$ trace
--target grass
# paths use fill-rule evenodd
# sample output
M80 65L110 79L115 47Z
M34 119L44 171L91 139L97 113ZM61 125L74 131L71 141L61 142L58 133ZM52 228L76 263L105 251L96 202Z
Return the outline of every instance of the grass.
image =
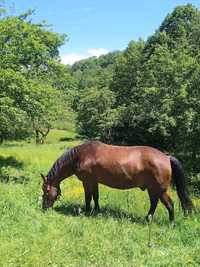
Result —
M97 266L101 267L110 266L200 266L200 257L199 253L200 245L200 217L199 213L187 218L183 217L175 192L171 192L175 203L176 227L171 227L168 222L168 216L165 208L159 203L151 230L151 239L152 247L148 247L148 225L144 220L149 204L147 193L136 189L125 191L114 190L104 186L100 186L100 197L101 213L96 216L85 216L83 211L84 207L83 191L81 183L74 177L65 180L62 184L62 197L55 205L53 209L44 213L41 209L41 183L40 172L47 173L52 164L65 149L74 146L81 141L74 140L75 134L61 131L52 131L47 140L47 144L37 146L30 143L8 143L0 147L0 177L1 181L0 186L0 266L11 266L15 267L28 266L40 267L51 266L86 266ZM193 199L198 211L200 203L198 199Z

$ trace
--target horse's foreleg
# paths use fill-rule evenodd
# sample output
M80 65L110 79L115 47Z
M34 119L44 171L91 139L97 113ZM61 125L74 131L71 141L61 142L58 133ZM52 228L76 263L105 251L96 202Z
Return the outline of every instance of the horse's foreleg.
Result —
M159 198L158 197L153 195L149 192L150 204L150 208L147 216L146 217L147 220L149 220L149 215L151 215L153 217L154 214L158 203Z
M167 193L168 192L164 192L160 197L161 202L164 204L167 209L169 214L169 218L170 222L173 222L174 220L174 205L172 199L170 197Z
M85 194L85 200L86 212L90 212L91 207L90 206L91 201L92 197L92 192L90 187L85 183L83 183L84 190Z
M90 212L91 207L90 206L91 201L92 197L92 193L90 192L85 191L85 198L86 212Z
M95 184L93 192L93 198L95 206L94 205L94 209L97 213L98 212L100 211L99 202L99 195L98 184L99 183Z

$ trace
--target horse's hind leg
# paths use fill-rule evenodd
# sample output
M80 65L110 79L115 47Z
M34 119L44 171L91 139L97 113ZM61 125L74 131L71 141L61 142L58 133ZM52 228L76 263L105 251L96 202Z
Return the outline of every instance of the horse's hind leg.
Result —
M153 195L149 192L147 193L149 193L150 203L150 208L148 212L148 215L146 216L147 222L149 219L149 215L151 215L153 217L154 214L158 203L159 198L157 196Z
M169 214L169 218L170 222L173 222L174 220L174 205L172 200L168 194L166 193L168 192L164 192L160 197L161 202L164 204L167 209Z

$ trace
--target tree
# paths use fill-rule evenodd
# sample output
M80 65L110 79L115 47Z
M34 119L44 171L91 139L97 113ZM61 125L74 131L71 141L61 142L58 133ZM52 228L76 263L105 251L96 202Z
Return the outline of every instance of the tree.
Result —
M61 64L60 61L58 47L62 45L65 39L65 35L60 35L49 30L44 23L38 24L33 24L29 18L33 11L29 11L19 16L7 16L0 19L0 112L0 120L2 124L0 131L1 141L4 139L23 138L31 135L34 131L36 138L36 142L42 142L60 113L64 113L66 109L66 104L62 101L65 91L72 89L74 85L70 74L70 70Z
M48 73L50 65L54 62L59 60L59 53L58 48L63 44L65 39L65 35L60 35L51 31L46 29L46 25L44 23L40 24L34 24L28 19L33 12L34 11L30 11L22 15L6 17L0 20L0 46L1 66L4 66L4 68L10 68L21 73L22 73L28 77L37 77L44 74Z
M7 69L8 70L0 70L0 99L1 107L0 119L2 123L2 126L0 130L1 140L6 139L12 139L23 138L35 132L37 143L43 142L45 135L49 131L60 112L63 112L64 106L60 104L62 98L59 92L49 85L41 81L32 79L27 80L23 75Z
M111 135L111 131L112 125L115 121L117 116L117 111L112 109L113 105L115 101L115 97L114 93L107 88L101 88L101 90L92 87L86 90L82 93L77 112L77 117L78 127L79 133L90 138L102 139L103 140L108 140Z
M145 42L142 40L137 41L139 42L131 41L129 44L127 48L118 58L115 65L114 64L113 78L110 87L116 94L117 96L117 105L121 105L125 104L130 101L130 98L134 92L134 91L137 87L140 69L141 67L141 57Z

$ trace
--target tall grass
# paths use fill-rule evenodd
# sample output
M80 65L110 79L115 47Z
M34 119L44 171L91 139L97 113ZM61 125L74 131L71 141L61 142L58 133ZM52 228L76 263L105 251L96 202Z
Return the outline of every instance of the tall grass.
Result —
M80 141L60 141L60 139L69 140L65 132L53 131L49 137L48 144L37 146L33 144L19 143L6 144L0 147L0 176L2 180L0 184L0 266L42 266L98 266L102 267L109 266L200 266L200 217L199 213L188 218L183 217L175 192L171 192L175 203L176 224L174 228L169 225L167 211L160 203L152 224L151 248L148 245L148 226L144 219L149 206L149 201L146 193L136 189L125 191L114 190L100 185L100 196L101 214L86 217L83 212L84 206L83 190L81 183L74 177L65 180L62 184L62 196L53 209L44 213L41 209L41 183L40 172L47 173L55 159L66 149L76 145ZM199 212L199 199L193 199ZM6 175L7 180L3 179Z

